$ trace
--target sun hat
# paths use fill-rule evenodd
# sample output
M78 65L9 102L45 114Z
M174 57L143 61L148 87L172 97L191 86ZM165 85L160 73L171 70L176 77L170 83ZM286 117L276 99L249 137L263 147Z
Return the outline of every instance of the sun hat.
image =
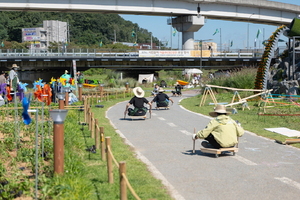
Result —
M159 88L158 92L164 92L165 90L163 88Z
M228 115L231 113L226 111L226 107L223 105L217 105L214 110L214 112L210 112L209 115L213 117L216 117L218 113L224 113Z
M12 64L12 68L11 66L12 70L14 68L18 68L20 67L16 65L18 64Z
M144 96L145 93L141 87L135 87L133 90L134 95L139 98L145 97Z

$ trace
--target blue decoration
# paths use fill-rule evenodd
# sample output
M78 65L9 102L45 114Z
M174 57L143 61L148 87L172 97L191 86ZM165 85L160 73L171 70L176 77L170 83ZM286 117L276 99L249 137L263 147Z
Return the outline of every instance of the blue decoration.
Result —
M28 109L30 104L30 100L26 97L24 97L22 101L23 109L22 115L24 124L27 125L29 125L31 122L32 121L28 113Z
M44 83L42 83L43 79L39 79L39 80L34 82L33 85L34 86L33 89L36 90L37 89L36 85L41 85L39 86L43 88L44 87Z

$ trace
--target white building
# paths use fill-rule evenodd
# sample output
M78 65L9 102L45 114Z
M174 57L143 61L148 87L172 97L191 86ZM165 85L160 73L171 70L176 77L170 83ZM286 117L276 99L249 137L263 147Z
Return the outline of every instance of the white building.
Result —
M64 43L68 42L68 26L67 22L63 22L55 20L46 20L48 21L43 21L43 27L31 28L22 28L22 42L31 42L31 44L30 49L33 50L46 52L48 49L50 42Z

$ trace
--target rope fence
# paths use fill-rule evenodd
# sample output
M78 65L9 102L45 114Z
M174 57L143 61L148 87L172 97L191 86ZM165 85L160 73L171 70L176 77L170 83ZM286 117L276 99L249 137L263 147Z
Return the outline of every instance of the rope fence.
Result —
M126 162L124 161L118 162L113 154L111 147L111 138L109 137L105 137L104 131L104 127L100 127L98 124L98 119L95 119L94 114L91 110L90 105L91 100L88 98L96 98L91 96L92 97L85 97L84 100L84 109L83 109L85 113L84 116L86 116L85 121L84 123L88 125L88 129L90 132L90 137L95 139L95 145L96 149L100 150L101 157L102 161L106 160L107 166L108 179L108 183L113 184L114 182L113 168L113 164L119 169L120 183L120 199L123 200L127 200L127 187L136 200L141 200L139 196L136 193L130 183L126 175Z

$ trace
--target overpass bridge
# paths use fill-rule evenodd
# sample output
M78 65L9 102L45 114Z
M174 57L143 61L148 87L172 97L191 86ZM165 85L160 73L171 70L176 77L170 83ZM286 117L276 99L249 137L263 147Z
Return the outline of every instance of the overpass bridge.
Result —
M76 0L0 0L0 9L14 11L43 11L66 12L90 12L105 13L128 14L144 15L167 16L173 17L169 24L176 28L178 32L182 32L182 45L184 50L193 50L194 32L198 31L205 23L205 18L214 19L234 21L242 21L254 23L273 25L277 26L290 24L293 18L298 17L300 13L300 6L264 0L177 0L110 0L86 0L84 1Z
M139 70L143 71L167 69L176 69L200 67L211 69L229 68L245 66L255 66L261 60L262 50L254 50L247 52L240 51L227 53L216 53L208 54L203 49L202 56L199 50L187 51L189 50L146 50L130 52L100 52L94 49L91 50L87 49L70 49L70 51L64 52L55 52L37 53L26 50L13 50L4 52L0 50L0 69L5 70L9 70L12 64L15 63L20 66L21 71L57 70L64 70L72 66L72 61L75 60L78 70L83 71L92 68L102 68L122 70Z
M239 68L245 66L257 66L261 59L261 54L259 51L246 53L242 52L230 53L215 53L210 56L212 57L191 56L187 55L187 51L169 51L164 53L157 51L147 51L142 54L139 52L99 52L90 50L88 51L77 51L61 53L53 52L42 53L22 52L13 51L9 52L0 52L0 71L7 71L11 69L12 64L16 63L20 68L18 73L21 82L25 82L31 84L33 80L37 80L40 78L47 82L51 80L51 77L59 77L66 70L73 71L73 60L75 60L77 71L84 71L93 68L100 68L113 69L124 72L129 72L128 75L133 76L142 73L154 73L154 71L175 69L182 70L186 68L190 68L213 69L213 70L222 69ZM145 56L145 54L151 54L153 56ZM160 54L164 54L164 56L159 56Z
M208 56L201 56L200 51L196 50L197 51L174 51L153 51L121 52L99 52L95 50L84 50L75 49L65 52L57 52L37 53L26 50L20 51L15 50L4 52L0 50L0 70L10 70L10 67L15 63L20 66L19 77L21 81L29 83L42 77L46 80L50 81L51 77L56 77L60 74L63 74L65 70L69 70L71 73L73 66L73 60L77 61L76 62L77 71L84 71L93 68L100 68L113 69L126 72L127 71L132 74L141 73L152 73L156 71L164 69L164 70L175 69L181 70L187 68L220 69L239 68L245 66L257 66L259 61L261 60L261 51L258 50L246 53L240 51L228 53L215 53Z

